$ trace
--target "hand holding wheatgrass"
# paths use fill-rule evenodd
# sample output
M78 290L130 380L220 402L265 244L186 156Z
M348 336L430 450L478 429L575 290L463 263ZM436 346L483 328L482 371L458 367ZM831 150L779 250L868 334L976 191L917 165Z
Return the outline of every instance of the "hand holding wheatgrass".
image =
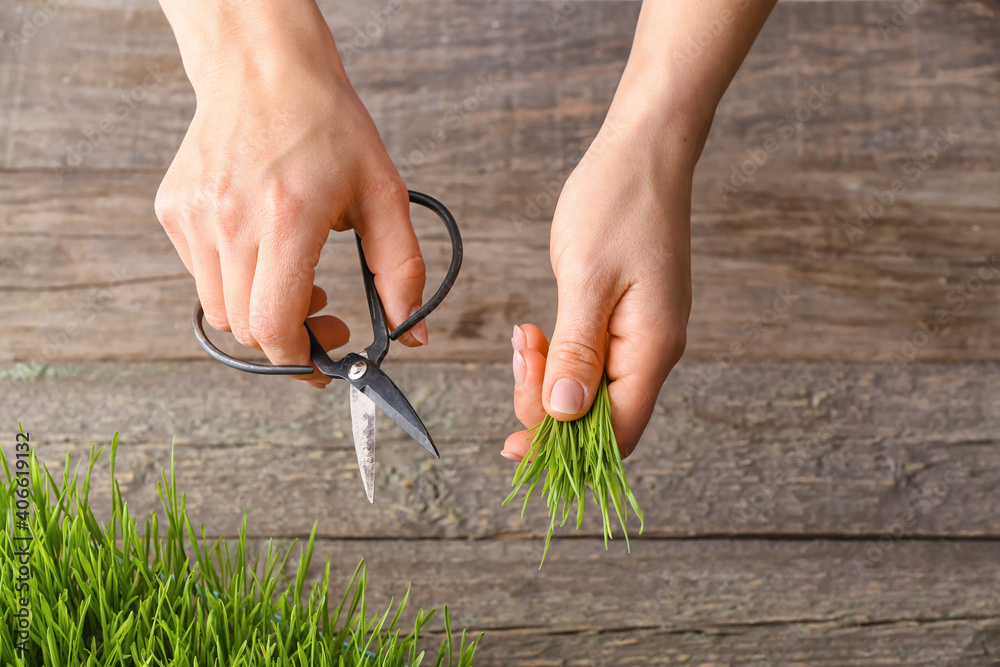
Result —
M551 343L537 326L526 324L513 329L516 416L529 429L539 424L547 414L561 421L576 420L588 412L606 373L614 433L623 456L630 454L646 427L662 384L684 350L691 299L690 264L690 208L692 175L720 100L773 7L775 0L648 0L643 4L630 57L605 121L594 142L566 182L556 207L551 230L551 258L558 285L559 308ZM508 437L502 455L518 461L530 451L531 431L520 431Z
M330 31L313 0L273 1L234 4L223 0L160 0L174 30L185 67L197 96L197 109L184 141L164 178L156 198L156 213L189 272L194 276L207 321L216 329L231 331L240 343L263 350L273 364L310 365L309 342L303 322L326 305L326 295L314 282L315 270L330 230L356 229L362 242L391 326L398 326L420 305L425 279L424 263L410 222L407 190L384 148L373 122L346 77ZM334 316L310 317L310 327L327 350L345 344L350 336L345 324ZM420 323L399 341L414 346L427 343L426 323ZM318 372L305 378L320 388L331 381Z

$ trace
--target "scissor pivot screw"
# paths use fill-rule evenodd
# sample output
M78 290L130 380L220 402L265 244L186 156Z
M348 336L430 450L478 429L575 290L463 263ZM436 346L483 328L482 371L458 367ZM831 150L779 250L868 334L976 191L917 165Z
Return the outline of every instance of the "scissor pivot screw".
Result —
M348 377L352 380L357 380L364 376L367 370L367 364L363 361L358 361L353 364L349 370Z

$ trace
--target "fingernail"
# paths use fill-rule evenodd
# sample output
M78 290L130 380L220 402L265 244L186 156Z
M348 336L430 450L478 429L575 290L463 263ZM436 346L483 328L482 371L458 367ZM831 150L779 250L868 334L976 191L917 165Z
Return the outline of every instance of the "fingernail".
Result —
M513 332L511 340L512 346L516 352L525 348L527 343L526 340L526 335L519 325L514 325Z
M575 380L568 378L562 378L557 381L553 387L550 397L550 407L553 411L569 415L576 414L582 410L585 396L585 390L581 383Z
M425 320L422 320L413 327L410 331L416 340L423 345L427 345L429 342L428 328ZM419 309L418 307L414 307L410 312L409 317L412 317Z
M513 354L513 370L515 389L520 389L523 387L526 380L527 370L525 361L521 352L515 351Z
M323 383L315 381L307 381L307 384L310 386L320 390L325 389L327 385Z
M523 457L510 453L505 450L501 451L501 456L507 459L518 463L522 461Z

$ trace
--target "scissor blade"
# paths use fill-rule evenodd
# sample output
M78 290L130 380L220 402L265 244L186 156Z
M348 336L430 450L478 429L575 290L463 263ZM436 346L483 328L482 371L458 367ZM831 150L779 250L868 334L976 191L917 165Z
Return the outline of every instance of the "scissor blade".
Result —
M441 458L439 452L421 420L407 399L390 378L377 368L371 367L366 375L363 391L379 408L406 432L437 458Z
M352 423L356 451L359 468L368 500L373 504L375 461L375 403L352 385L350 390Z

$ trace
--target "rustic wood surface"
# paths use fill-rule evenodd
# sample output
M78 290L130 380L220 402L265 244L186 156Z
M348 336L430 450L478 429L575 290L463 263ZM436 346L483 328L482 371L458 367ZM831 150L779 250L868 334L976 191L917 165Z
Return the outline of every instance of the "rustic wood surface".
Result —
M515 507L499 505L508 492L513 465L498 455L503 438L517 427L509 403L510 380L507 365L403 364L386 365L420 411L445 456L438 463L385 418L379 420L377 502L372 508L361 493L344 386L319 392L286 379L245 376L211 362L122 365L113 363L54 367L35 379L8 376L0 381L0 401L25 424L34 424L44 458L58 470L68 451L79 461L93 443L108 443L116 429L121 430L123 485L135 510L146 512L158 506L155 487L174 441L179 483L187 491L199 521L221 534L234 535L244 506L250 511L253 536L302 536L317 522L322 536L481 538L512 535L530 539L543 534L548 522L539 506L522 522ZM687 398L678 390L707 369L704 365L684 364L668 380L642 444L628 462L632 484L645 510L647 537L751 536L758 535L876 537L915 513L902 530L907 536L1000 537L1000 439L1000 373L997 365L917 365L896 372L888 365L736 365L703 395ZM599 536L600 526L590 516L582 534ZM107 499L107 485L95 485L96 498ZM0 433L16 429L13 419L3 420ZM749 398L746 387L759 387Z
M694 303L686 358L711 361L737 341L747 342L742 360L878 360L901 351L904 339L913 339L921 322L947 310L948 323L915 352L921 361L1000 359L1000 329L994 325L1000 302L1000 262L981 281L977 274L985 257L1000 258L1000 178L992 175L993 185L986 195L987 178L978 178L983 190L972 207L925 204L894 207L880 222L894 227L874 228L853 250L838 224L829 220L825 199L765 198L704 205L694 216ZM187 327L197 292L150 209L160 175L90 172L68 177L56 191L32 174L10 174L0 184L0 281L7 294L0 307L0 359L17 361L56 361L108 358L111 340L118 359L194 359L202 356ZM533 177L484 175L481 182L450 174L449 199L463 223L467 266L452 296L430 319L433 346L404 353L410 360L508 360L511 323L534 321L550 331L554 320L555 285L548 259L546 224L509 225L502 191L519 180L522 191L531 191ZM350 324L361 347L370 333L352 241L335 234L320 265L317 281L329 291L333 311ZM433 280L447 267L447 241L433 221L421 216L418 221ZM960 175L928 174L926 183L947 191ZM765 318L759 339L749 342L742 329L755 318ZM768 313L780 291L788 293L791 305L782 314ZM822 189L830 174L816 174L806 188Z
M745 360L875 360L897 351L922 321L945 309L953 320L919 350L920 360L1000 360L998 329L990 324L1000 301L1000 273L973 284L982 259L998 252L1000 126L996 4L926 2L904 27L883 39L877 23L893 11L882 3L789 3L779 7L725 98L696 176L693 225L695 303L689 330L689 359L710 360L740 337L741 326L768 310L777 289L792 289L797 301L745 355ZM1 286L15 289L0 307L0 360L107 359L110 340L118 359L197 357L185 324L195 292L151 213L152 196L193 112L194 100L165 22L152 2L130 11L68 4L44 29L0 64L0 81L9 81L0 165L13 170L0 186ZM453 207L468 240L467 261L458 292L433 320L437 345L411 353L414 360L507 360L510 323L527 320L552 328L554 287L546 251L551 195L599 125L628 50L636 6L617 2L579 3L557 30L549 29L550 3L465 3L441 1L401 8L381 43L350 53L350 71L391 152L412 187L436 194ZM335 261L352 250L338 238L318 277L347 322L363 326L363 304L351 262ZM162 80L70 170L65 150L86 139L119 99L148 77L151 66ZM439 125L454 125L453 105L462 102L492 75L497 88L417 165L411 155ZM106 284L121 286L81 334L40 351L35 341L58 338L79 306ZM853 245L843 228L898 178L908 189ZM327 12L344 49L375 6L332 7ZM781 147L735 193L718 191L770 137ZM445 250L439 230L423 220L428 258L440 270ZM932 160L920 157L944 127L959 137ZM72 64L55 68L52 53L72 53Z
M694 301L687 354L666 384L644 441L626 465L646 515L646 530L628 555L620 538L606 551L592 516L580 532L564 531L537 572L546 523L540 507L501 507L514 467L498 456L503 438L515 425L510 405L509 330L514 321L554 322L555 290L547 259L548 224L559 185L599 127L629 49L638 3L614 1L404 0L385 26L370 23L387 7L383 0L321 1L350 74L409 186L442 197L461 221L467 262L456 291L432 318L430 348L393 351L386 365L426 419L445 456L437 462L381 419L375 506L363 501L343 387L318 392L283 379L248 377L207 361L189 333L195 289L152 214L152 198L194 111L194 99L166 22L154 0L69 0L34 31L24 29L43 3L0 0L0 446L8 452L19 419L54 472L121 430L120 480L131 509L140 515L158 507L154 488L172 453L192 517L215 535L233 537L246 507L252 540L303 538L318 523L317 562L329 556L346 568L366 557L376 605L413 583L415 606L450 605L455 624L487 633L477 665L1000 665L1000 271L976 273L1000 248L1000 1L927 0L893 27L894 2L781 2L723 101L695 177L693 211ZM360 348L369 336L350 238L332 237L318 276ZM792 301L733 364L723 355L756 317L766 320L780 290ZM444 272L446 245L440 229L421 215L416 220L433 278ZM848 228L898 178L906 188L862 236ZM99 466L94 502L107 505L108 479ZM943 310L949 322L925 336L920 325ZM772 138L779 148L761 164L751 164ZM928 154L943 131L947 146Z
M764 664L769 649L779 657L778 664L844 664L853 657L860 664L878 664L874 658L895 658L890 664L930 664L938 654L965 659L947 664L986 664L981 647L995 651L1000 626L995 617L1000 605L1000 566L993 545L974 542L907 541L898 543L878 567L859 572L854 560L863 557L869 545L861 541L685 540L652 540L635 543L632 554L605 554L600 539L577 540L572 552L548 560L540 572L535 569L536 555L519 542L477 541L450 544L445 551L437 540L320 543L314 555L329 555L349 564L366 557L375 600L385 604L400 589L392 575L404 567L413 573L414 597L449 605L463 624L486 629L483 658L491 664L675 664L687 653L691 664ZM894 639L929 627L936 643ZM313 578L323 573L321 563L312 565ZM842 638L848 651L838 652ZM877 645L863 646L862 637Z

